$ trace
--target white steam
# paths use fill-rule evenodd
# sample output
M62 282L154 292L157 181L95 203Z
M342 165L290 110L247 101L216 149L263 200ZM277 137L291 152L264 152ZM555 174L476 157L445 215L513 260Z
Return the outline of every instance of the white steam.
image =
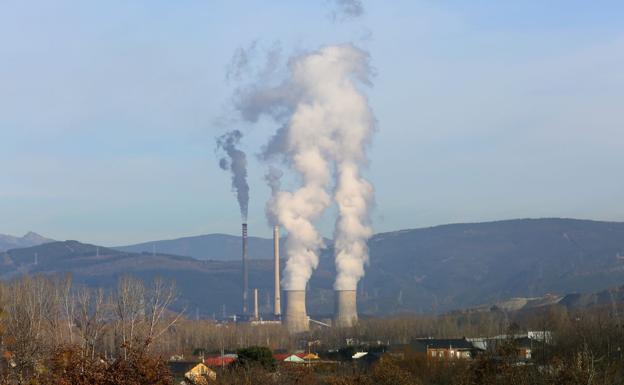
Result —
M367 163L366 149L374 128L374 119L366 98L359 88L363 84L368 84L370 71L368 54L352 45L325 46L318 51L291 59L288 79L276 87L252 87L241 92L238 106L243 117L255 122L262 114L271 116L282 125L265 148L265 157L280 155L301 178L301 187L293 192L279 191L270 202L270 213L288 232L286 246L287 260L283 283L286 290L305 290L306 285L318 263L319 250L323 247L323 240L313 223L332 203L330 189L334 186L339 215L336 222L335 241L337 276L336 289L353 290L364 273L364 266L368 259L367 240L372 234L368 218L369 207L373 199L373 187L361 177L360 168Z
M372 236L373 231L369 224L369 208L372 202L374 193L372 185L360 176L358 165L350 160L345 160L337 165L338 180L335 197L339 210L339 216L336 222L335 236L335 259L337 275L334 285L335 290L356 290L358 281L364 276L364 265L368 263L368 253L367 240Z
M269 169L265 175L265 180L267 184L271 190L271 196L269 200L266 205L265 212L266 210L266 216L270 225L275 226L279 225L279 221L276 217L274 213L273 207L275 203L281 188L281 179L284 173L279 169L273 166L270 166Z

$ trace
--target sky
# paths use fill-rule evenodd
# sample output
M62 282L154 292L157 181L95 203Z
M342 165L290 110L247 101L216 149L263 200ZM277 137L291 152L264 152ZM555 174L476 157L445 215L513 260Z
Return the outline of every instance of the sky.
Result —
M58 240L73 239L110 246L207 233L239 233L240 215L228 174L219 168L214 138L235 127L245 133L242 146L249 153L250 235L270 235L263 208L271 192L262 179L267 166L255 156L277 127L267 120L251 126L232 118L232 98L238 84L227 76L235 52L256 42L258 60L274 46L286 57L330 44L351 42L370 53L375 76L366 91L378 123L365 176L375 185L376 197L371 219L376 232L454 223L533 217L563 217L624 221L624 105L624 4L620 1L542 0L504 1L465 0L431 1L363 1L364 14L356 18L330 17L337 10L331 1L243 0L214 1L112 0L97 2L78 0L2 0L0 8L0 233L19 235L31 230ZM334 213L330 210L318 223L323 235L332 236ZM298 183L292 177L285 186L290 189Z

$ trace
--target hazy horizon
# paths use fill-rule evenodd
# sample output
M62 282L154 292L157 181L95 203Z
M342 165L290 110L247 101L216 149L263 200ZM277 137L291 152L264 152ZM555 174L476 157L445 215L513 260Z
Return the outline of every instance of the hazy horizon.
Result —
M327 1L292 4L284 1L172 2L123 2L87 3L69 0L53 2L8 0L0 6L0 161L4 165L0 180L0 233L20 236L31 230L53 239L71 239L113 246L208 233L239 234L240 214L228 174L219 168L214 139L227 129L239 128L246 134L241 144L248 153L250 193L249 219L251 235L271 236L263 210L270 191L263 180L266 165L256 158L276 127L265 119L255 126L229 120L236 83L225 78L235 52L256 42L258 62L266 51L278 46L284 59L333 43L352 42L369 52L375 75L366 90L377 124L366 175L377 191L372 217L375 233L446 224L510 219L556 217L624 221L624 182L619 176L624 165L621 101L624 97L624 4L610 0L599 5L577 1L526 1L514 4L484 2L364 1L364 14L355 20L335 22ZM335 218L331 211L319 221L322 234L331 238Z
M624 223L624 221L614 221L586 218L552 217L527 217L519 218L506 218L486 220L474 222L453 222L414 227L409 227L393 229L389 229L384 231L378 231L373 235L379 235L396 232L427 229L445 226L492 223L512 221L531 220L567 220L578 221L601 222ZM170 235L162 238L146 239L128 243L118 244L100 244L86 239L64 238L55 238L52 240L62 242L71 240L83 243L112 248L117 247L128 246L146 243L175 240L185 238L202 237L200 236L222 235L234 237L240 237L240 231L230 233L218 232ZM43 237L50 238L48 235L31 229L22 234L16 234L0 233L0 235L6 235L20 238L27 235L31 232ZM272 239L272 234L255 234L252 232L248 235L253 238ZM332 240L330 236L325 239Z

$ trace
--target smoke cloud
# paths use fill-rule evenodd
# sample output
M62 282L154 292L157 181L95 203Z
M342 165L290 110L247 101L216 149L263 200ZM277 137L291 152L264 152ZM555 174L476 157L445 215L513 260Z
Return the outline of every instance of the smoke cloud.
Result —
M265 180L270 188L271 190L271 197L267 203L266 210L266 215L270 225L275 226L279 224L279 221L272 209L274 205L281 187L281 179L284 173L279 169L273 166L270 166L268 171L265 175Z
M250 72L251 64L256 51L258 42L253 40L247 47L239 47L236 51L231 59L226 75L226 80L240 80L244 74Z
M332 0L333 5L333 9L330 14L330 18L334 21L343 21L349 19L353 19L361 17L364 13L364 6L360 0Z
M366 147L374 128L374 119L366 98L359 88L364 84L369 84L370 68L368 54L350 44L325 46L317 51L290 59L288 79L276 86L266 88L254 86L242 91L239 107L242 117L255 122L262 114L272 117L282 125L265 148L265 157L280 156L301 178L302 184L296 191L278 191L269 203L269 211L288 232L286 246L287 260L283 283L286 290L304 290L313 270L317 267L319 250L323 247L323 240L313 223L332 203L331 186L335 187L335 198L339 211L336 227L336 263L338 270L337 289L354 289L364 272L364 265L368 259L366 242L372 231L368 224L368 211L373 195L373 187L360 175L360 167L366 163Z
M240 209L242 221L246 222L248 216L249 194L249 186L247 180L247 161L246 154L237 147L243 135L239 130L233 130L217 138L217 147L225 152L225 156L219 160L219 165L221 169L230 171L232 175L232 187L236 194Z

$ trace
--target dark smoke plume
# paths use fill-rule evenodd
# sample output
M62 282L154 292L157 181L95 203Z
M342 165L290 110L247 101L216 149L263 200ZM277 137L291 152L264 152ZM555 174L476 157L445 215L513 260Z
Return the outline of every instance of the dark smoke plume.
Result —
M233 130L217 138L217 146L226 153L227 157L222 157L219 161L219 165L221 169L231 171L232 175L232 189L236 192L242 219L246 222L248 216L249 194L249 186L247 180L247 161L245 153L237 147L243 135L239 130Z

